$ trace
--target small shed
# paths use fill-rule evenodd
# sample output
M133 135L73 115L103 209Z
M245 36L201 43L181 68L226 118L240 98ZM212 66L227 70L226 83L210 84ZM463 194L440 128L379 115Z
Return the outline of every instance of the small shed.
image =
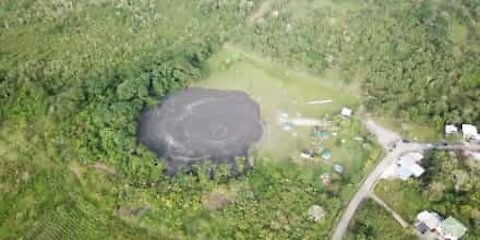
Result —
M285 131L291 131L292 129L292 124L289 122L286 122L282 123L282 129Z
M326 149L322 151L321 156L323 159L327 160L331 158L331 154L330 150Z
M446 135L453 134L458 132L458 128L455 125L451 124L449 125L445 125L445 133Z
M312 205L308 210L309 219L317 223L323 221L325 217L325 212L323 208L317 205Z
M303 150L302 152L301 150L300 156L305 159L309 159L313 158L313 155L311 151L307 150Z
M342 174L344 170L344 167L343 166L339 164L335 164L333 167L334 171L340 174Z
M352 109L351 109L344 107L343 107L341 111L341 115L345 117L351 117L353 112Z

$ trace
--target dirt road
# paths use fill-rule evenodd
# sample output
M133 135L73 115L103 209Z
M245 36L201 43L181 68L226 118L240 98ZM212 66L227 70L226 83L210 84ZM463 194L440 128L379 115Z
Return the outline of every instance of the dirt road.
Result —
M357 192L350 202L343 214L342 218L338 223L335 231L332 238L334 240L341 240L346 232L349 224L355 213L357 209L363 200L368 197L373 190L374 186L382 174L390 165L394 163L396 159L400 157L403 153L414 151L423 151L429 148L426 144L408 143L409 144L402 143L398 143L397 147L386 155L369 175L358 190Z

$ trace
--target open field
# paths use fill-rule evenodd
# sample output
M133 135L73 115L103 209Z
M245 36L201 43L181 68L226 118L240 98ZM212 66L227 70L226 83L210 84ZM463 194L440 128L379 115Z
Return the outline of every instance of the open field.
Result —
M351 224L349 234L347 234L345 239L348 240L375 239L407 240L412 240L417 239L413 232L413 228L403 229L393 218L390 214L380 206L371 200L366 200L361 206Z

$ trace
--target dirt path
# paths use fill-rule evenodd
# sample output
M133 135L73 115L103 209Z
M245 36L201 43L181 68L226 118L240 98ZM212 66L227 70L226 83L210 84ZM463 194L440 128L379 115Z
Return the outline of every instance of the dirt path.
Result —
M403 228L407 228L409 224L408 223L407 221L403 219L400 215L391 208L380 198L374 194L372 192L371 197L372 199L388 211L394 218L402 227Z

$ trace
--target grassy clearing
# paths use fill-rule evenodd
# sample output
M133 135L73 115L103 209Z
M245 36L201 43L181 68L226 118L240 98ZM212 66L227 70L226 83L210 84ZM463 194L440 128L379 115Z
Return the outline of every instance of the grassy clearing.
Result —
M411 240L417 239L413 233L412 229L408 229L406 230L401 227L386 210L371 200L363 202L351 224L349 233L346 235L346 240L357 240L366 239L379 240L383 239L402 240L406 239ZM376 216L373 219L372 216Z

